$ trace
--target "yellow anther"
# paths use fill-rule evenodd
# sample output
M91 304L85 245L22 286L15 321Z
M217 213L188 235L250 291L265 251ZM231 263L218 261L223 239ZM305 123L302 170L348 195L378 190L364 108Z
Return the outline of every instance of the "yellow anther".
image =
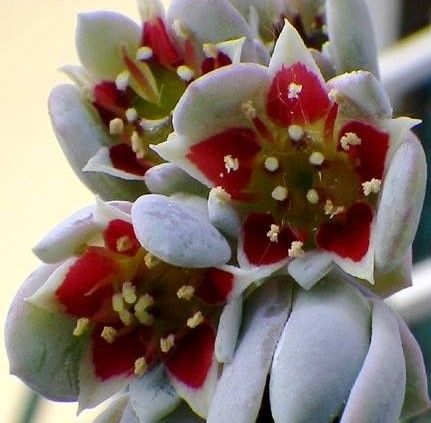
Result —
M127 120L131 123L137 120L138 118L138 114L135 108L128 108L125 113Z
M155 303L154 299L151 295L147 294L145 294L140 296L134 307L135 311L138 312L144 311L149 307L151 307Z
M256 118L256 110L251 100L249 100L247 101L242 103L240 107L241 109L241 111L248 120L252 120Z
M126 235L119 237L116 241L116 246L117 252L121 252L120 253L127 251L131 249L133 245L133 243L130 237Z
M122 293L117 293L112 296L112 306L114 311L119 312L123 310L124 310L124 302Z
M274 188L271 194L271 196L274 200L282 202L283 201L288 197L288 190L286 187L282 186L276 186L278 187Z
M144 158L146 152L145 147L145 143L144 145L143 141L136 131L133 131L131 138L131 146L134 153L136 154L137 158L141 158L140 159Z
M179 299L190 300L193 296L195 292L195 288L193 286L189 285L183 285L177 292L177 296Z
M198 311L192 317L187 320L187 326L190 328L194 328L201 324L204 320L204 316L203 316L202 312Z
M189 82L194 78L195 74L193 70L189 67L185 65L182 65L178 67L176 71L178 76L183 80L187 82Z
M223 188L224 187L218 186L212 189L212 191L216 197L219 202L227 202L231 200L231 195Z
M380 192L382 181L378 179L373 178L369 181L367 181L363 183L362 184L364 196L368 196L372 193L376 194Z
M270 156L272 157L266 157L264 164L265 169L271 172L275 172L279 167L279 160L275 157Z
M324 160L325 159L323 154L319 152L314 152L310 155L309 159L309 163L314 166L319 166L323 164Z
M122 295L124 299L127 304L133 304L135 303L137 299L136 294L136 287L130 282L125 282L122 286Z
M303 138L305 133L304 129L300 126L296 125L290 125L288 128L288 134L290 138L294 141L299 141Z
M125 91L129 85L130 73L128 70L124 70L119 74L118 75L115 82L116 88L121 91Z
M304 246L303 242L299 241L293 241L288 251L288 254L290 258L298 258L304 255L303 244Z
M148 368L148 364L145 358L146 357L141 357L137 359L134 364L134 373L139 376L140 376L144 375Z
M328 98L332 101L336 102L339 98L339 91L335 89L331 89L328 94Z
M117 330L114 328L109 326L105 326L102 331L101 336L106 342L112 344L115 340L118 334Z
M319 201L319 197L318 193L315 189L311 189L307 191L306 197L308 202L312 204L317 204Z
M73 331L73 335L76 336L82 336L87 330L90 322L88 318L79 318L76 323L76 326Z
M189 39L190 37L190 32L186 26L178 19L175 19L172 25L172 28L177 36L185 40Z
M232 171L237 171L239 168L239 162L238 158L234 158L230 155L226 155L225 157L224 155L224 162L225 168L228 174Z
M136 55L136 59L139 61L145 61L151 59L153 56L153 50L148 46L141 46L137 51Z
M301 93L303 87L301 84L297 84L293 82L291 82L288 87L288 99L295 99L299 98L299 94Z
M345 207L343 206L337 206L336 208L331 200L327 200L325 203L324 207L324 211L326 215L330 215L330 219L339 214L344 212L345 211Z
M208 58L217 58L218 54L218 50L216 45L215 44L207 43L205 44L203 44L203 50L205 54Z
M132 313L125 309L123 309L118 312L121 322L126 326L131 326L135 321L134 315Z
M361 140L356 134L352 132L347 132L349 133L344 134L342 138L340 140L340 144L343 150L348 151L349 151L351 145L352 146L361 145Z
M151 326L154 322L154 316L150 313L145 310L140 309L139 311L135 311L135 316L139 323L146 326Z
M145 264L149 269L153 268L157 266L161 263L161 260L154 256L150 253L149 252L145 255L144 260Z
M175 343L175 338L173 334L171 334L166 337L167 338L161 338L160 341L160 348L163 353L167 353L174 347Z
M272 224L271 223L270 229L266 234L267 236L271 242L278 242L278 236L280 231L280 227L278 225Z
M123 133L124 129L124 124L121 118L113 118L109 123L109 131L111 135L119 135Z

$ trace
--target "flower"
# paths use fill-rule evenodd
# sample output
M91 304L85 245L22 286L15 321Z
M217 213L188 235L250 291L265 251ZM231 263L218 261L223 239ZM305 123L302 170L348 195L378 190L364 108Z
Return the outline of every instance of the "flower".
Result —
M171 112L189 83L202 75L220 67L243 60L252 61L268 61L268 54L258 41L251 39L249 28L240 14L228 3L221 0L204 2L193 0L172 2L165 16L164 8L158 0L142 0L138 2L142 22L141 26L121 14L104 11L79 14L76 38L76 49L83 67L68 66L63 69L79 87L80 94L70 85L57 87L50 96L50 108L53 125L65 152L81 179L94 191L104 197L133 199L146 191L142 182L147 169L163 161L147 145L164 141L171 130ZM120 197L116 197L110 186L117 184ZM121 193L122 187L126 187L128 196ZM117 177L113 181L107 175Z
M191 197L179 199L150 196L152 224L158 223L147 238L139 221L147 213L142 199L133 204L125 202L102 203L83 209L56 227L35 247L35 253L46 262L25 283L15 300L8 317L6 340L12 371L34 389L52 400L79 400L79 410L94 406L131 384L149 384L155 377L170 393L171 401L161 401L156 412L166 413L183 398L197 414L205 417L216 382L218 367L214 352L221 358L232 355L231 327L216 333L218 319L225 314L223 306L234 301L259 275L224 264L230 257L229 246L222 236L197 212L200 201ZM189 238L188 246L178 252L171 226L163 223L165 211L179 218L185 227L176 233ZM167 241L164 246L157 240L157 256L151 246L156 232Z
M328 259L315 260L315 252L322 252L350 275L374 282L374 267L385 272L400 264L407 253L416 230L424 195L425 179L425 157L419 142L408 131L416 122L406 118L391 119L390 103L379 83L370 73L359 71L338 76L326 83L311 55L295 29L287 22L278 40L268 68L255 64L237 64L218 70L191 84L178 104L173 116L174 130L166 142L152 147L161 157L175 164L206 185L225 192L231 207L239 214L241 226L238 249L238 261L242 267L273 265L280 268L290 261L303 263L302 269L313 267L315 283L329 270Z
M268 282L251 296L245 305L245 317L233 362L225 365L210 407L207 422L212 423L227 421L238 422L254 422L258 416L262 399L270 402L270 410L261 421L288 422L393 422L410 417L430 408L425 367L419 346L405 324L379 299L370 293L359 290L342 274L331 274L309 291L304 290L284 278Z

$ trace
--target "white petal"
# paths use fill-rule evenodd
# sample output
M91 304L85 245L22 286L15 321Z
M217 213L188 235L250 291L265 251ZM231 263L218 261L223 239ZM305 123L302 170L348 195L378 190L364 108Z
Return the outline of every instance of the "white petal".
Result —
M333 263L331 258L328 254L316 251L311 251L304 254L303 256L293 260L289 263L287 269L289 273L302 288L306 290L310 289L325 276L327 275L332 268Z
M134 54L139 46L141 31L139 25L134 22L125 16L114 12L106 11L97 11L79 14L76 35L76 49L80 60L82 64L91 75L100 80L115 80L116 76L125 68L121 52L121 48L125 48L130 54Z
M414 136L410 136L396 151L384 181L377 217L375 231L375 256L376 264L379 268L389 270L401 261L412 242L417 229L424 199L426 182L426 163L424 151L418 140Z
M223 233L232 238L237 238L241 230L241 223L239 215L231 203L229 198L227 198L225 193L220 193L219 188L215 188L210 191L208 199L208 208L209 218L212 224L216 227Z
M47 263L55 263L61 261L75 253L79 248L85 244L87 240L95 234L98 228L93 219L93 214L94 206L89 206L78 211L57 225L44 236L36 245L32 250L38 258Z
M128 394L122 394L111 402L106 410L97 417L92 423L120 423L122 419L125 409L128 404L129 396ZM138 422L132 422L135 423L140 423ZM127 423L132 423L131 421Z
M112 220L121 220L132 224L132 220L130 215L132 206L132 203L124 201L122 202L117 201L113 202L105 202L96 196L96 204L94 208L94 215L93 217L95 222L99 227L104 229Z
M101 147L96 153L95 155L91 157L82 170L85 172L99 172L107 174L115 177L120 178L127 180L131 180L144 181L144 176L131 173L114 167L110 157L109 148L105 147Z
M255 421L259 411L269 369L274 351L290 311L291 295L291 285L287 279L283 280L275 280L267 283L252 295L246 305L244 314L245 320L242 328L239 342L232 363L225 365L214 396L210 409L207 422L212 423L226 422L247 423Z

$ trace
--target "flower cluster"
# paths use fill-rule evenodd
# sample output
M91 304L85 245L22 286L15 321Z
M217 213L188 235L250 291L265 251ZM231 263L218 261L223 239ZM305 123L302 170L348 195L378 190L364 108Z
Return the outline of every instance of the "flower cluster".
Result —
M408 118L393 118L391 104L378 78L376 55L367 9L362 0L301 1L173 0L166 12L158 0L138 0L141 25L115 12L93 12L79 16L76 41L82 67L63 68L76 84L56 87L50 97L51 120L64 152L80 179L98 196L96 204L79 211L47 233L33 250L44 264L28 278L14 300L8 318L6 340L12 372L45 397L62 401L78 400L80 411L111 399L108 407L96 422L247 422L262 418L282 422L393 422L419 413L430 406L422 354L406 325L381 300L410 284L412 241L417 227L424 195L426 164L421 144L409 129L418 122ZM271 417L261 415L269 402Z

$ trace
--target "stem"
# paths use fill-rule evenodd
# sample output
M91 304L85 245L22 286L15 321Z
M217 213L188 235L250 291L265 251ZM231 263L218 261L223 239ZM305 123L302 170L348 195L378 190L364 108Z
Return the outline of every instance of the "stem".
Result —
M40 396L34 392L33 391L29 391L27 395L27 398L26 405L22 413L21 418L17 421L20 423L30 423L34 422L39 407L40 401Z

